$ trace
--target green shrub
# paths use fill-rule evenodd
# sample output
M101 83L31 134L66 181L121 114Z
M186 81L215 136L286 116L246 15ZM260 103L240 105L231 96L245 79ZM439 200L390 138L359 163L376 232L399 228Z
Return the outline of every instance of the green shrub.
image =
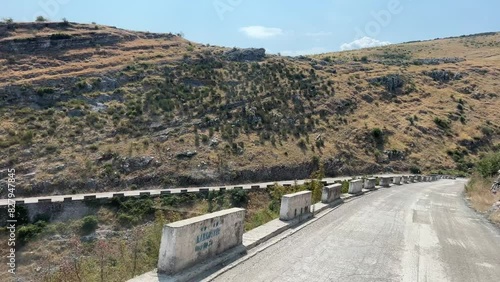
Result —
M42 16L37 16L35 21L38 22L47 22L48 20L48 19Z
M246 221L245 226L245 230L247 231L253 229L266 223L277 218L278 218L279 214L268 209L262 209L258 211Z
M81 230L84 234L88 234L94 232L98 225L98 220L96 216L87 216L83 218L82 223Z
M41 87L36 90L36 93L39 95L49 94L53 94L55 91L55 89L50 87Z
M70 26L70 22L66 19L68 18L63 18L62 21L62 26L66 26L64 27Z
M421 174L421 169L419 167L413 166L411 167L410 168L410 173L413 174Z
M117 218L120 224L126 226L131 226L139 222L139 219L135 216L129 214L121 213L120 213Z
M476 163L476 170L484 177L491 177L497 174L497 171L500 170L500 152L496 152L494 153L490 153L486 155L482 158Z
M490 127L486 126L484 126L481 128L481 132L486 136L492 136L494 134L494 130Z
M38 221L38 222L34 224L30 224L23 226L22 226L17 230L18 234L17 233L17 238L21 243L25 243L34 238L42 232L45 227L46 227L47 223L43 221Z
M348 193L349 189L349 181L345 180L341 183L342 185L342 193Z
M305 140L301 138L297 144L297 146L301 148L303 150L307 150L307 146Z
M451 128L449 127L451 126L449 121L444 120L438 117L435 117L434 122L437 126L441 128L446 130Z
M229 190L230 198L233 205L237 207L241 207L245 206L248 202L249 198L247 191L242 189L232 189L234 190Z

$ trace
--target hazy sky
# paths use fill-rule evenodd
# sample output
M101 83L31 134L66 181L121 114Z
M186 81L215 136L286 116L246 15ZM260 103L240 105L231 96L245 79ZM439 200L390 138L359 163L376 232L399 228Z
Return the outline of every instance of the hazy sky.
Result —
M183 32L186 38L195 42L232 47L265 47L270 54L280 52L284 55L308 54L410 41L491 31L500 31L500 0L477 0L473 1L449 0L322 0L311 1L277 0L145 0L141 1L113 0L0 0L0 18L10 17L17 21L32 21L39 14L58 22L64 17L71 21L88 23L93 22L127 29L154 32Z

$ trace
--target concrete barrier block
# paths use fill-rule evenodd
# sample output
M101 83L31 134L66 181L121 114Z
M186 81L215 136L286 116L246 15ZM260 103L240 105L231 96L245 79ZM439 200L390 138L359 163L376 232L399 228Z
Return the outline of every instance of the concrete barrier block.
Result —
M335 184L323 187L322 192L322 203L328 204L338 199L340 199L342 192L342 185L340 184Z
M208 193L211 191L207 188L200 188L199 191L201 193Z
M86 195L88 196L84 196L83 199L86 200L96 200L97 196L96 198L96 195Z
M381 177L380 180L380 186L385 187L390 187L390 185L392 181L392 177Z
M364 184L364 188L367 189L375 189L376 183L376 178L367 178L366 180L365 178Z
M409 176L403 176L402 179L402 183L409 183Z
M225 191L228 190L224 187L221 187L220 186L219 191Z
M293 219L305 213L310 213L310 208L312 201L312 195L311 191L303 191L297 193L285 195L282 198L280 210L280 219L285 221Z
M395 176L397 177L393 177L393 184L400 185L401 185L401 176Z
M125 197L125 194L123 193L113 193L113 196L111 197L116 198L121 198Z
M188 190L186 189L181 189L180 192L181 194L186 193L188 193Z
M171 191L165 190L167 191L160 191L160 195L167 195L171 194Z
M139 196L150 196L150 192L141 192L140 191Z
M244 231L244 225L245 209L233 208L180 221L165 225L163 231L160 248L158 266L158 272L163 274L172 275L205 260L213 258L232 248L242 245L242 238Z
M363 186L363 180L359 179L355 180L351 180L349 183L349 189L348 193L351 194L358 194L362 192Z
M256 185L252 185L251 188L251 190L259 190L260 188L260 186Z
M21 205L25 204L25 201L23 200L16 200L15 203L17 205Z

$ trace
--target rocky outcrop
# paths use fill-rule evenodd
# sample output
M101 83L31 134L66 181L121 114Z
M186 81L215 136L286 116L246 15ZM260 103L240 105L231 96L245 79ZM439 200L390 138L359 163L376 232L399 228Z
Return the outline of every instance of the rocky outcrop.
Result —
M458 144L466 148L471 152L476 153L483 149L492 145L491 139L489 137L485 136L483 137L476 137L472 139L464 139L459 141Z
M115 92L110 95L100 95L90 98L80 95L85 93L97 91L108 92L113 91L133 79L127 77L113 78L109 76L101 76L98 82L92 84L86 83L81 83L83 77L66 77L58 79L44 81L42 85L33 86L19 85L10 85L0 89L0 105L19 105L34 106L43 108L54 107L57 103L67 101L78 97L80 99L90 104L95 105L113 100L122 100L123 95L119 92Z
M434 70L430 71L425 71L424 74L430 77L435 81L442 82L440 83L445 83L454 80L460 80L463 76L463 74L459 73L454 73L450 71L446 70Z
M197 155L197 152L195 151L185 151L187 152L183 152L176 155L176 158L179 159L190 159Z
M246 49L234 48L230 50L223 53L226 60L233 61L243 62L246 61L259 61L265 58L265 54L266 50L262 48L256 49L258 48L248 48Z
M160 163L152 157L148 156L143 156L145 157L123 158L118 161L119 165L118 169L119 169L121 173L128 174L136 171L143 170L147 168L152 165L157 166L161 165L160 164Z
M170 33L160 34L143 32L143 33L138 32L134 34L130 33L125 33L119 34L106 31L107 26L102 30L97 26L58 22L38 23L24 23L0 24L0 38L5 38L0 41L0 52L10 53L27 54L35 52L38 53L45 53L60 50L85 48L114 45L120 42L142 38L151 39L165 38L170 39L176 36ZM26 30L33 31L35 35L28 37L21 38L17 37L8 37L11 32L17 30ZM49 29L59 30L56 33L40 35L36 34L38 30ZM69 27L76 28L84 32L77 34L71 33Z
M57 37L55 33L50 36L37 36L25 38L19 38L2 40L0 46L0 52L11 53L20 53L27 54L36 52L39 53L51 52L55 50L60 50L85 48L109 45L113 45L127 39L119 36L105 33L101 34L95 34L75 36L70 35Z
M397 94L401 92L405 84L405 80L401 75L397 74L389 74L389 75L381 77L373 78L368 81L372 84L385 86L386 90L391 93Z

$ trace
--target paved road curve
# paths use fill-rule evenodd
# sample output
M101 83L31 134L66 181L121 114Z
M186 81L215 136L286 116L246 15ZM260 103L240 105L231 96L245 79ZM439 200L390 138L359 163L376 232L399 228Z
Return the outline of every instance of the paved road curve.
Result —
M265 250L218 277L215 281L471 281L500 281L500 231L467 207L462 197L464 180L441 180L437 182L395 186L359 198L343 205L317 221Z

